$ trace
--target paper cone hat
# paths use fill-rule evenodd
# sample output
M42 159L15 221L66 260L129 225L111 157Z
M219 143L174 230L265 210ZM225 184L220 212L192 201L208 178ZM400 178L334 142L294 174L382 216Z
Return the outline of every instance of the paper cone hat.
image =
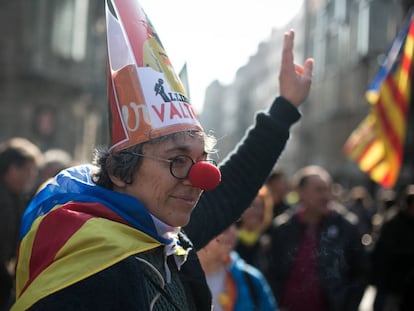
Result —
M174 70L155 30L137 0L108 0L112 3L113 13L106 2L107 41L108 49L108 89L111 136L110 151L118 151L157 137L188 130L203 130L181 82Z

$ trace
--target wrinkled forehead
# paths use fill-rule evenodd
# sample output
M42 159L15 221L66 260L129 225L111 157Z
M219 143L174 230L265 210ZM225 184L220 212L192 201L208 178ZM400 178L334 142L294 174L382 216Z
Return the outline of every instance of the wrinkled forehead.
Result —
M208 139L205 133L201 131L182 131L184 132L179 132L159 137L151 140L146 143L146 145L163 146L181 146L186 147L186 146L190 148L194 146L194 147L198 147L202 146L203 149L207 147L208 143Z
M186 131L184 132L179 132L156 138L149 141L144 144L144 149L155 149L163 151L174 150L182 150L183 152L187 151L189 152L193 150L199 150L204 153L206 142L205 144L206 137L203 132Z

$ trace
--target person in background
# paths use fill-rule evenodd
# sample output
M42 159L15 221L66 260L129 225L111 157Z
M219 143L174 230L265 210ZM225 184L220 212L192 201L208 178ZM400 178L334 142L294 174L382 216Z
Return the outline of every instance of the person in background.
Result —
M243 260L259 269L263 273L267 272L268 262L266 252L270 244L269 236L265 233L269 226L272 220L273 199L266 185L261 188L249 207L245 210L237 224L237 228L238 238L235 250Z
M372 247L373 242L372 233L373 229L373 225L372 221L375 211L373 200L366 187L362 186L356 186L350 189L349 198L346 203L346 206L348 210L357 216L358 220L358 226L363 244L369 249Z
M290 205L286 201L286 196L289 190L288 182L285 174L280 167L276 166L272 171L266 180L265 184L270 191L274 203L273 210L273 218L279 215L288 209Z
M268 284L260 270L250 265L243 260L234 249L237 241L237 229L235 225L231 226L215 238L206 246L197 252L203 269L206 275L207 281L213 297L213 307L215 311L239 311L248 310L273 311L278 310L276 302Z
M332 206L331 178L327 171L321 167L311 165L301 169L295 174L294 179L299 199L298 206L282 214L273 221L271 233L270 268L268 280L281 309L288 311L357 311L368 281L369 265L368 256L361 242L358 228L335 210Z
M386 221L382 226L379 233L379 237L375 245L371 255L372 263L372 282L377 290L374 306L374 311L403 311L414 310L414 246L414 185L412 184L405 187L400 209L394 217Z
M198 120L179 79L172 69L171 64L154 28L138 3L132 0L111 0L107 7L108 76L111 140L109 148L97 150L93 165L82 165L62 171L35 196L23 217L16 278L17 298L12 310L191 310L211 310L211 295L196 253L217 235L237 220L253 199L281 153L289 136L289 128L300 116L297 107L308 97L311 81L313 60L307 59L303 67L293 64L294 31L285 33L280 72L280 94L268 110L257 114L255 123L232 154L216 169L209 156L214 150L214 138L207 135Z
M0 309L1 311L5 311L9 310L12 303L12 299L13 295L12 293L13 285L13 279L8 270L6 266L2 263L0 266Z
M56 148L46 150L43 154L43 161L40 167L39 178L41 183L53 177L62 170L72 166L73 162L72 156L66 151L62 149Z
M10 306L14 274L14 266L19 236L20 220L26 206L30 189L33 187L41 160L41 152L37 146L27 139L19 137L15 137L0 143L0 236L2 240L0 244L0 250L1 268L0 302L1 310L5 310L6 306Z
M53 148L47 150L42 153L42 160L39 166L39 171L37 179L35 184L31 190L30 198L32 198L40 189L44 183L55 176L64 169L68 168L74 164L71 155L66 151L62 149L57 148Z
M377 241L383 224L391 219L398 213L400 209L400 205L398 199L397 192L393 189L379 188L376 193L376 199L375 206L376 204L375 212L372 218L372 222L373 226L372 233L373 244L374 246Z

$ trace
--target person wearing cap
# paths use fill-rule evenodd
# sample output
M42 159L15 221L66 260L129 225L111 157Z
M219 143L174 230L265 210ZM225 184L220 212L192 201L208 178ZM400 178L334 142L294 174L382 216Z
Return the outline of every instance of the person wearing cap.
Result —
M108 150L98 150L94 165L82 165L62 171L36 195L28 207L22 220L16 282L16 300L13 310L211 310L211 295L196 252L235 221L249 205L282 151L289 136L289 128L300 116L297 108L307 97L310 87L313 60L308 59L303 66L295 66L293 60L294 31L285 34L280 75L280 95L267 111L258 113L255 124L234 152L217 169L208 156L213 150L212 138L205 134L178 78L174 72L157 34L139 4L133 0L113 0L107 8L108 76L108 94L110 106L111 144Z

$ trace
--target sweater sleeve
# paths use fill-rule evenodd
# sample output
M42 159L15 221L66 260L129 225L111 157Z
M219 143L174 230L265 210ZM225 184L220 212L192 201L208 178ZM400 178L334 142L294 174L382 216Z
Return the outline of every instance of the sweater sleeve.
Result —
M192 241L196 250L205 246L208 242L238 219L244 210L248 207L267 177L284 148L289 136L289 129L300 117L299 110L282 97L277 97L267 112L258 112L255 124L247 130L245 136L220 166L222 177L221 184L213 190L203 193L193 212L189 224L183 229Z

